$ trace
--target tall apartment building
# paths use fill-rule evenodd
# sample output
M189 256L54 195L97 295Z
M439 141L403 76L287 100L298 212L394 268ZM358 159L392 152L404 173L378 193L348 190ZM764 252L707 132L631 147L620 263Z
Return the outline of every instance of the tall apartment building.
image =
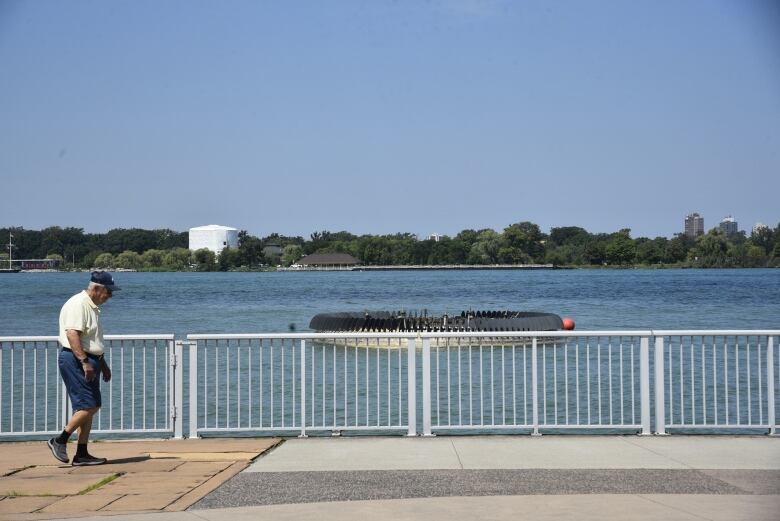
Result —
M719 225L720 230L724 232L727 235L735 234L738 233L738 225L734 218L730 214L722 220Z
M686 216L685 221L684 228L684 232L686 236L696 238L704 233L704 224L703 217L698 214L699 213L694 212Z
M754 224L752 228L751 235L754 235L764 230L764 229L768 229L768 227L765 223L758 222Z

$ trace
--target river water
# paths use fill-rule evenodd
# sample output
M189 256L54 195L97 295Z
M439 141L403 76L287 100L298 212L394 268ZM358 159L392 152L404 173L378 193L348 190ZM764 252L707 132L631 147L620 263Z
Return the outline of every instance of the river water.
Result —
M103 307L102 317L108 334L193 334L303 332L317 312L389 310L455 314L465 310L537 310L574 318L578 331L646 329L780 329L780 270L752 269L748 270L608 270L214 273L117 273L114 278L123 289ZM293 343L199 343L198 423L201 428L239 428L263 432L272 426L300 424L296 402L302 390L294 377L301 363ZM540 413L543 424L592 424L637 423L639 411L638 339L583 340L540 348ZM685 418L726 425L762 422L769 407L764 392L766 340L746 337L732 340L728 350L716 348L712 340L679 339L667 351L669 396L679 405L667 404L670 421L685 423ZM356 349L313 343L307 356L307 425L402 425L406 417L406 359L399 350ZM489 425L526 424L531 410L529 350L521 346L435 349L432 360L433 424ZM142 347L108 353L118 377L104 387L104 407L95 429L158 427L167 421L167 360L164 347ZM59 309L65 300L88 284L88 273L22 273L0 276L0 336L56 335ZM25 430L25 419L46 425L56 423L56 351L43 352L17 345L0 353L0 396L19 406L1 409L0 432ZM35 381L28 375L22 386L17 371L25 365L38 375ZM33 408L35 395L47 397L49 406ZM185 382L189 376L190 366L185 362ZM185 404L191 389L184 385Z
M310 318L320 312L380 310L398 310L458 313L463 310L531 310L551 312L574 318L578 330L657 329L767 329L780 327L780 269L688 270L650 270L441 271L225 273L117 273L114 279L123 289L103 307L102 317L108 334L172 333L183 336L189 333L254 333L287 332L293 324L297 331L307 331ZM59 309L66 299L87 285L88 273L19 273L0 276L0 335L56 335Z

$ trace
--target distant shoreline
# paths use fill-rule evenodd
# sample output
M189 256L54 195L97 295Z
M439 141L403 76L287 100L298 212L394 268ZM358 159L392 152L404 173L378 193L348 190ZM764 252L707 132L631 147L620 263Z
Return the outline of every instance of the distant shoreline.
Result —
M390 265L368 266L330 267L309 267L283 268L277 268L277 271L293 272L298 271L421 271L444 270L543 270L566 269L571 269L573 268L557 266L550 264L522 264L512 265L508 264L488 265L466 265L458 264L456 265Z
M225 271L231 273L291 272L354 272L387 271L481 271L500 270L504 271L519 270L523 271L558 270L659 270L673 269L694 270L725 269L772 269L772 267L764 267L760 268L750 267L708 268L685 265L608 265L604 266L590 265L407 265L388 265L386 266L325 267L306 267L292 268L286 267L251 269L232 269ZM97 270L102 270L115 273L127 273L131 272L146 273L217 273L221 271L143 269L83 268L77 269L40 269L20 270L20 273L87 273Z

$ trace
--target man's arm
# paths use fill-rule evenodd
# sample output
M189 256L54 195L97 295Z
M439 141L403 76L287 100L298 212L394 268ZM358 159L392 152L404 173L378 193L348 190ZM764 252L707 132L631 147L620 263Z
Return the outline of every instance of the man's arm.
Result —
M106 359L104 355L101 359L101 368L104 382L109 382L111 379L111 373L112 375L110 368L107 363Z
M80 361L85 374L86 381L90 382L95 376L93 366L87 361L87 356L82 346L80 338L80 331L72 329L67 329L66 334L70 348L76 358Z

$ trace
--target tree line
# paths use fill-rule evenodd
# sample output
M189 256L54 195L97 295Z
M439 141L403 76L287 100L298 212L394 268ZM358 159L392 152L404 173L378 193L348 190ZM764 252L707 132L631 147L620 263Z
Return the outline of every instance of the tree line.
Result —
M591 233L580 227L573 226L552 228L549 234L543 233L538 225L527 221L511 224L499 232L493 229L463 230L453 237L441 236L438 240L422 239L411 233L380 235L355 235L346 231L316 231L307 239L274 234L260 238L241 230L237 248L224 249L219 256L206 249L188 251L188 233L169 230L113 229L105 233L86 233L80 228L49 227L42 230L28 230L21 228L1 228L0 238L14 234L14 258L39 259L58 259L61 269L110 268L170 271L217 271L266 269L294 263L305 255L313 253L349 253L366 265L533 264L552 264L558 266L652 266L712 268L719 267L780 267L780 226L760 228L749 237L743 232L727 234L716 227L696 238L678 234L671 238L632 238L630 229L621 229L612 233Z

